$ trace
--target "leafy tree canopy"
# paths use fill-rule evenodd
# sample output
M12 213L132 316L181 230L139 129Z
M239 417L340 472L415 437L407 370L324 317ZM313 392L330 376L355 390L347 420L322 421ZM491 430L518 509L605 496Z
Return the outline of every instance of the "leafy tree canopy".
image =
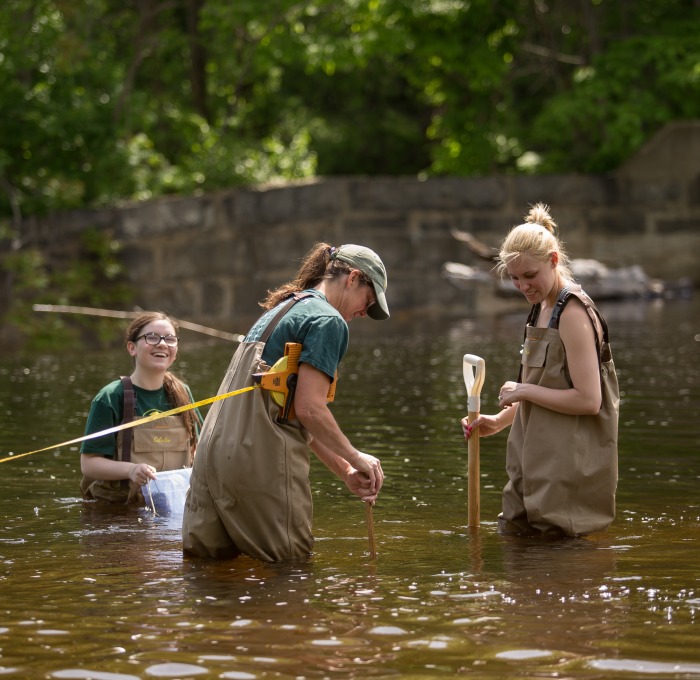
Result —
M667 121L700 117L700 4L697 0L465 0L49 0L5 0L0 6L0 212L21 232L22 216L75 207L103 205L173 193L215 189L237 184L337 174L476 175L497 172L605 172L616 167Z

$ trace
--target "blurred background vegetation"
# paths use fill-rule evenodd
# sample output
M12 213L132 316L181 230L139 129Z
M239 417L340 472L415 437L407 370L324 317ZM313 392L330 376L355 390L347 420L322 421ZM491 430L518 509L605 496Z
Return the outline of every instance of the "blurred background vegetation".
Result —
M250 183L323 175L480 175L498 172L604 172L617 166L667 121L700 117L700 2L696 0L281 0L6 0L0 4L0 170L2 215L29 214Z
M277 0L3 0L0 9L0 262L8 296L14 284L54 290L56 282L22 241L23 218L73 208L110 205L172 193L193 193L237 185L333 175L475 176L496 173L602 173L614 169L668 121L700 118L700 0ZM101 276L119 280L113 245L105 235L87 244L95 272L72 273L74 283ZM70 298L86 304L90 294L81 288ZM124 292L115 287L115 305Z

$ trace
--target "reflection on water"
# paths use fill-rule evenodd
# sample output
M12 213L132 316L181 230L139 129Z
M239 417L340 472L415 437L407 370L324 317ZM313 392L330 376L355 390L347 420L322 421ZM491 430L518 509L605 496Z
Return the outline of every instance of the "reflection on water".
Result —
M108 512L77 497L79 466L75 444L2 464L0 502L0 675L21 678L390 678L669 677L700 677L698 564L700 370L697 301L660 304L639 303L606 307L622 391L618 518L606 534L560 541L499 536L495 522L503 484L505 433L481 441L481 529L466 528L467 450L457 422L467 407L460 360L467 351L487 360L481 411L492 411L500 384L516 373L522 315L483 320L439 320L351 324L351 350L343 364L334 411L353 443L380 457L388 480L373 514L378 557L370 560L364 508L321 465L313 464L316 549L310 561L271 566L246 559L220 563L182 559L178 518L157 517L143 508ZM128 368L120 351L109 353L4 357L0 362L0 456L32 450L80 436L91 397L106 381ZM215 393L232 348L189 336L180 351L179 370L201 399Z

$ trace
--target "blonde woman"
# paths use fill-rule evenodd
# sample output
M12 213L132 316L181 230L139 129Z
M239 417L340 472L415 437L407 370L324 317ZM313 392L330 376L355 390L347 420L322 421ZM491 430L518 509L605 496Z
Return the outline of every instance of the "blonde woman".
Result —
M557 226L544 204L533 206L523 224L513 228L502 243L497 264L501 276L507 276L532 306L526 325L520 372L517 380L506 382L499 390L500 413L480 416L470 424L467 418L461 420L466 438L477 426L481 436L490 436L511 425L507 444L506 467L509 481L504 489L499 524L503 532L576 536L604 529L614 520L617 477L617 444L619 392L609 343L607 325L592 301L573 279L568 257L556 234Z

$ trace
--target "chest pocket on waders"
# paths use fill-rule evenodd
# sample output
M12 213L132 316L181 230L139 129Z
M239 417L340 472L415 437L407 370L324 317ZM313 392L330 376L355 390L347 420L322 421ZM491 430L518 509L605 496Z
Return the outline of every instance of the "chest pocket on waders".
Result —
M190 453L190 444L187 431L181 420L178 416L167 416L162 419L133 428L133 445L132 462L139 463L143 462L152 465L158 471L174 469L191 466Z
M547 339L539 337L526 337L524 342L521 362L523 366L531 368L541 368L545 365L549 344Z

